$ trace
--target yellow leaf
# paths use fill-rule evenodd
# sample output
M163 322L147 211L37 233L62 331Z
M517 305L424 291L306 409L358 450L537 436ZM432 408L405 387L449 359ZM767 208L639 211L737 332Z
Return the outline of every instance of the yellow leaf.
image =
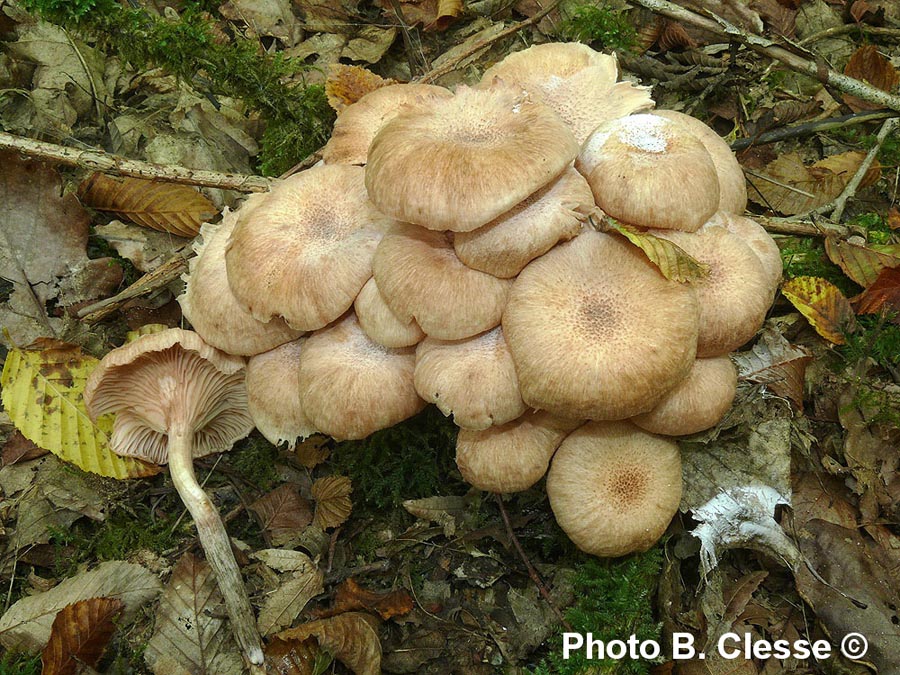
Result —
M655 264L666 279L679 282L696 281L707 277L709 273L709 267L704 263L697 261L681 248L672 242L647 233L638 231L607 217L604 221L643 251L649 260Z
M27 348L9 350L0 380L3 404L9 417L22 434L37 445L76 465L82 469L105 477L128 478L154 475L161 470L157 467L137 460L116 456L109 447L108 437L112 430L112 417L101 418L96 426L90 419L84 405L82 394L88 376L99 361L82 353L79 347L54 340L40 339Z
M866 247L839 240L833 237L828 237L825 241L826 252L829 258L842 269L847 276L866 289L877 280L882 271L886 268L894 268L900 266L900 256L893 254L879 251Z
M783 284L782 291L783 295L802 313L821 336L834 344L846 344L845 334L854 328L856 322L853 310L849 302L836 286L824 279L816 277L797 277Z

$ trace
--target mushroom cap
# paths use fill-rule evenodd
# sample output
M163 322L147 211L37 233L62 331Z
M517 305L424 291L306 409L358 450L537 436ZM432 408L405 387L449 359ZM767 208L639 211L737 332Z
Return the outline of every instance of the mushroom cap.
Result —
M481 430L511 421L522 415L527 410L520 394L514 365L500 326L475 337L452 342L428 337L416 348L415 385L417 393L426 401L436 404L445 416L452 415L456 425L465 429Z
M661 537L678 508L682 491L681 459L677 444L671 440L652 435L625 421L615 422L591 422L579 428L565 439L553 457L546 484L551 508L559 525L578 548L593 555L611 557L647 550Z
M414 385L415 353L412 348L388 349L370 340L363 331L354 314L348 313L344 318L308 337L301 351L299 374L299 395L308 419L317 430L338 440L361 439L376 431L389 427L412 416L424 408L425 403L416 393Z
M239 302L258 320L265 321L281 315L293 329L316 330L340 317L351 305L362 287L371 276L371 259L378 242L392 221L378 211L368 199L364 185L364 170L360 167L345 165L320 165L289 177L275 188L252 212L238 220L226 249L226 260L229 285Z
M478 87L485 88L490 87L496 78L527 88L532 85L554 78L569 78L585 68L601 68L605 73L605 79L614 82L617 76L617 65L615 56L601 53L582 43L574 42L557 42L537 45L509 54L502 60L485 71Z
M591 188L579 173L570 167L553 182L529 196L506 213L472 232L458 233L454 236L454 248L458 257L466 266L502 278L513 278L533 259L545 253L562 240L567 240L579 235L586 213L595 208Z
M693 434L713 427L722 419L732 405L737 385L737 372L730 358L724 355L710 358L697 359L687 377L666 394L660 403L652 411L630 418L633 423L648 432L672 436Z
M535 484L546 474L552 455L568 433L584 422L563 419L542 411L528 413L511 422L479 431L461 429L457 437L456 454L456 463L465 481L476 488L490 492L504 494L526 490Z
M190 262L189 274L184 277L186 284L184 293L177 298L184 315L194 328L207 343L230 354L247 356L267 351L281 344L298 338L302 333L291 328L281 318L274 318L267 322L258 321L237 301L228 284L225 260L226 245L239 216L248 213L265 199L265 195L252 195L238 211L224 210L222 221L216 225L207 223L202 226L199 240L193 245L197 255Z
M770 288L774 294L782 277L783 267L780 250L777 244L770 234L758 223L749 218L733 214L718 212L707 224L708 226L719 225L738 237L752 249L759 259L766 274Z
M719 181L712 158L699 140L682 126L654 114L638 114L614 120L597 128L584 144L575 166L587 179L593 191L597 205L611 216L630 224L648 228L671 229L693 232L705 223L719 207Z
M751 339L761 327L772 301L770 281L759 259L750 246L722 226L708 225L694 233L658 230L655 235L672 241L697 260L709 266L709 276L692 283L699 302L700 312L697 358L723 355L734 351Z
M523 399L527 405L570 418L591 419L623 419L652 409L666 392L684 378L692 366L695 356L699 309L693 288L665 279L640 250L614 235L588 231L530 263L515 281L502 319L503 330L515 363Z
M299 339L279 346L269 351L253 356L247 364L246 383L249 411L257 428L269 442L276 446L285 442L291 446L318 432L307 417L299 391L299 378L300 358L305 340Z
M652 113L683 125L700 141L712 158L719 181L720 193L718 210L740 215L744 213L748 202L745 176L742 169L730 147L715 131L698 119L680 112L668 110L657 110Z
M547 107L530 101L520 90L499 84L483 91L460 86L452 97L411 103L406 110L382 127L371 144L365 171L369 196L382 212L396 219L436 230L471 231L489 222L558 176L578 153L578 144L561 119Z
M427 335L446 340L463 339L491 329L499 324L512 282L469 268L458 259L446 234L427 230L413 225L401 224L393 228L383 239L376 250L373 262L373 272L378 288L391 310L403 321L414 319Z
M369 145L382 126L399 114L407 103L435 98L448 98L452 96L451 92L445 88L426 84L396 84L382 87L370 92L342 111L335 122L330 139L322 150L322 159L327 164L366 164Z
M361 326L370 339L383 346L391 348L398 348L416 345L426 336L414 319L403 321L389 308L373 277L365 284L354 302L354 310Z
M177 428L193 431L193 457L199 457L225 451L254 428L248 411L243 359L226 354L206 344L196 333L175 328L143 336L108 353L89 376L84 392L84 400L89 414L93 420L107 413L116 413L110 446L117 454L134 457L158 464L166 464L168 456L168 434Z

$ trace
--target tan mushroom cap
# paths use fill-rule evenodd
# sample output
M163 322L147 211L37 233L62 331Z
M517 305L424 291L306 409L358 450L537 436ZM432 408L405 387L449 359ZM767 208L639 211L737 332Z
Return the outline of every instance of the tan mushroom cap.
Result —
M615 56L600 53L584 44L576 42L559 42L537 45L509 54L502 60L485 71L479 84L478 88L488 88L496 78L525 87L553 78L568 78L587 68L599 68L604 70L607 79L614 82L617 76L617 65Z
M708 222L707 226L719 225L724 227L743 241L752 249L759 259L766 274L770 288L774 294L782 277L783 268L780 250L777 244L770 234L758 223L749 218L733 214L719 212Z
M498 85L481 92L461 85L452 98L417 102L381 128L370 147L365 173L369 196L382 212L396 219L436 230L471 231L489 222L551 181L574 159L578 151L577 143L561 119L547 107L530 101L519 89Z
M216 225L207 223L202 226L198 243L193 244L197 256L190 261L189 273L184 278L186 284L184 293L177 298L184 316L207 343L230 354L247 356L263 352L299 337L303 332L292 329L281 318L274 318L265 323L254 318L235 298L228 284L225 260L226 245L240 214L246 216L266 195L253 195L236 211L225 210L222 221Z
M499 326L478 336L458 341L450 341L428 338L418 345L416 352L415 386L419 396L438 407L445 416L452 416L456 425L465 429L481 430L511 421L522 415L527 410L520 394L514 364Z
M648 432L672 436L688 435L708 429L720 422L732 405L737 385L737 371L728 355L697 360L686 378L672 389L652 411L631 418L632 422Z
M682 490L681 458L676 442L643 431L628 422L593 422L580 427L565 439L554 455L547 479L547 491L551 507L557 521L570 539L584 552L603 557L614 557L649 549L663 534L679 506Z
M246 382L249 410L256 427L270 443L277 446L284 442L293 447L296 443L318 432L307 418L299 391L299 380L300 358L305 340L298 339L252 357L247 364Z
M299 376L299 395L308 418L316 429L338 440L359 439L409 418L424 408L425 403L416 393L414 385L415 355L413 348L389 349L370 341L360 326L354 314L348 313L343 319L307 338L301 353Z
M590 187L582 176L570 166L561 176L496 219L472 232L458 233L454 235L454 248L459 259L469 267L502 278L513 278L533 259L543 254L561 241L571 239L580 233L585 216L595 207Z
M515 363L522 395L526 405L576 419L623 419L652 409L665 393L685 377L694 362L699 312L696 295L691 287L666 280L640 250L616 236L588 231L530 263L515 282L501 323Z
M379 212L368 199L363 181L364 171L361 167L342 165L321 165L293 175L277 186L257 208L236 224L226 251L226 260L229 285L240 303L258 320L265 321L281 315L291 327L300 330L316 330L339 318L351 305L362 287L371 276L371 259L377 244L392 221Z
M390 309L379 289L373 277L365 284L354 302L354 310L361 326L370 339L383 346L391 348L398 348L416 345L426 336L414 319L403 321Z
M586 140L575 166L587 179L593 191L597 205L612 217L633 225L650 228L696 231L716 212L719 201L719 181L712 158L698 139L683 127L657 115L638 114L612 121L600 127Z
M168 460L168 434L176 427L193 430L192 453L195 458L228 450L238 440L248 435L254 426L248 411L243 359L226 354L206 344L196 333L179 329L169 329L164 331L145 335L108 353L88 378L84 393L85 404L92 420L109 413L117 413L109 445L115 453L165 465Z
M442 87L424 84L396 84L379 88L367 94L341 112L334 125L331 137L322 150L322 158L326 164L366 164L369 145L382 126L399 114L406 103L437 98L448 98L452 96L450 91Z
M723 227L710 225L694 233L667 231L656 231L655 235L672 241L697 260L709 266L710 272L708 276L691 284L696 291L700 309L699 331L697 357L702 358L727 354L737 349L751 339L761 327L772 300L770 281L758 257L746 243Z
M552 456L565 436L584 422L563 419L541 411L527 413L516 420L480 431L461 429L457 437L456 454L456 463L465 481L476 488L490 492L504 494L525 490L536 484L546 473Z
M748 202L745 176L742 169L730 147L715 131L701 121L689 115L669 110L657 110L652 113L685 126L703 145L712 158L718 176L720 191L718 210L740 215L744 213Z
M467 338L499 325L512 282L469 268L458 259L446 234L406 224L394 227L384 238L377 248L373 262L374 278L383 297L393 312L403 321L414 319L427 335L442 339L451 340Z

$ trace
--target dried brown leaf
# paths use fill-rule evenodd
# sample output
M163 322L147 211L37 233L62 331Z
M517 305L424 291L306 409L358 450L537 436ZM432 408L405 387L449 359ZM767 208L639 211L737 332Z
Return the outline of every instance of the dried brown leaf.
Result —
M660 29L657 44L659 50L663 52L676 49L693 49L697 47L697 43L688 33L684 26L679 22L667 19L665 19Z
M276 637L285 641L303 641L312 636L316 638L320 647L328 651L357 675L380 675L382 651L377 632L377 619L371 615L358 612L349 612L331 618L310 622L279 633Z
M782 293L807 319L822 337L835 344L846 344L845 334L855 326L855 315L849 302L836 286L824 279L816 277L797 277L782 285Z
M323 592L324 575L309 558L307 563L294 571L289 579L284 580L266 599L259 613L258 626L261 633L265 636L290 626L312 598Z
M438 0L436 16L434 22L425 28L429 31L442 31L447 29L463 12L463 0Z
M319 464L326 460L330 454L329 437L319 434L315 434L296 445L294 449L294 454L301 465L308 469L312 469Z
M844 70L844 74L867 83L884 91L891 92L900 82L900 76L889 59L881 55L875 45L865 45L856 50L848 62ZM843 98L845 103L855 112L878 109L879 105L858 98L849 94L844 94Z
M320 614L318 618L324 618L348 612L361 610L371 613L377 613L382 619L386 620L396 616L402 616L412 611L414 605L412 596L404 589L382 592L371 591L360 586L352 578L348 578L337 588L332 608Z
M895 230L900 230L900 211L896 207L892 207L888 213L887 219L887 223L890 229Z
M873 284L853 300L857 314L877 314L882 312L893 315L894 323L900 323L900 267L884 269Z
M838 265L847 276L860 285L866 288L872 285L879 277L883 270L900 266L900 257L877 251L867 247L854 244L831 237L827 237L825 243L826 252L831 261Z
M32 441L24 437L20 431L16 430L6 441L0 454L2 458L0 465L5 466L11 465L21 461L27 461L32 459L36 459L48 453L48 451L35 445Z
M316 502L314 523L323 530L332 527L337 527L347 520L352 509L352 502L350 498L352 491L352 481L346 476L327 476L317 480L311 487L311 493Z
M269 640L265 648L265 662L266 672L270 675L314 675L322 671L317 669L317 660L321 660L325 653L319 649L316 639L312 637L302 641L296 640L285 640L275 637Z
M216 215L217 210L210 200L192 187L131 177L112 177L96 172L79 186L79 197L85 205L98 210L114 213L118 216L149 228L185 237L193 237L198 234L201 224Z
M50 638L42 653L42 675L73 675L77 672L81 672L82 664L92 668L97 665L106 649L115 629L115 621L124 610L125 606L121 599L102 597L94 597L65 606L57 615L52 624Z
M751 351L734 355L733 360L737 363L740 379L765 385L775 394L791 400L799 411L803 409L803 398L806 367L812 359L812 355L803 347L792 345L779 333L768 326Z
M262 526L268 533L273 544L277 546L287 545L297 540L303 531L313 520L313 515L308 501L299 495L298 485L287 483L268 493L250 505L250 509L259 517Z
M330 106L339 114L347 107L351 105L367 94L379 88L397 83L396 80L383 78L362 67L342 64L331 64L325 83L325 92Z

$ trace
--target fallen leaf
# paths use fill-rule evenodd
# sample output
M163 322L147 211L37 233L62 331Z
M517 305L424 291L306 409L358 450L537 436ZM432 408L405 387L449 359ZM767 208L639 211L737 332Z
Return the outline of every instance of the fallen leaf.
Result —
M290 578L283 580L275 590L268 594L259 613L258 626L262 635L267 636L289 626L293 623L310 600L324 591L324 575L308 557L307 562L302 566L292 572Z
M319 615L320 619L348 612L361 610L370 613L376 613L384 620L408 614L414 608L413 599L409 593L403 589L381 592L372 591L359 586L353 578L349 578L342 583L337 588L332 608Z
M797 277L784 283L781 290L784 296L804 315L820 336L835 344L846 344L845 334L855 328L855 315L849 302L836 286L824 279L816 277Z
M677 21L667 19L663 19L656 42L661 52L682 49L693 49L697 47L697 43L688 33L683 24Z
M95 234L105 241L122 257L128 260L140 271L146 273L154 270L171 258L177 250L188 245L191 240L168 233L150 229L118 220L114 220L107 224L95 226Z
M424 29L431 30L442 31L448 28L453 21L461 15L463 11L463 0L438 0L438 2L435 20Z
M156 576L142 566L122 561L103 562L91 571L63 581L48 591L21 599L10 607L0 619L0 644L12 651L37 651L43 649L49 640L53 621L58 612L68 605L91 598L104 597L122 600L125 606L122 621L131 621L138 609L161 593L161 585Z
M877 46L869 44L859 47L851 56L844 70L844 74L869 84L886 92L891 92L900 82L900 76L889 59L880 54ZM845 93L843 97L844 102L855 112L878 109L880 106Z
M316 502L314 520L314 524L323 529L337 527L347 520L352 509L352 502L350 498L352 491L352 484L350 478L343 476L327 476L317 480L311 487L311 493Z
M868 247L855 244L832 237L826 237L825 242L825 248L829 259L840 267L848 277L865 288L874 283L884 269L900 267L900 256L881 252Z
M330 106L339 114L347 107L351 105L367 94L379 88L397 83L396 80L383 78L362 67L335 63L330 66L325 84L325 92Z
M374 25L362 25L342 49L341 58L353 61L362 61L372 64L378 63L389 49L395 40L399 30L395 26L386 27Z
M303 641L312 636L316 638L320 647L330 652L338 660L358 675L380 675L382 651L377 632L377 620L371 615L355 612L349 612L339 616L307 623L279 633L276 637L285 641Z
M268 673L275 675L317 675L326 672L332 660L328 654L319 649L316 639L311 637L303 641L293 640L282 640L274 636L268 642L265 648L265 665Z
M223 600L216 580L208 564L187 553L179 560L162 595L156 617L153 635L147 644L143 659L156 675L240 675L243 671L242 659L222 611Z
M301 465L308 469L312 469L327 459L330 454L330 438L321 434L315 434L297 444L294 449L294 454Z
M737 365L740 379L764 385L776 395L787 398L792 401L798 410L802 410L806 367L812 359L812 355L804 348L790 344L785 337L771 326L767 326L756 343L750 351L733 355L732 358Z
M99 210L109 212L143 226L183 237L193 237L199 234L200 225L216 215L217 210L213 203L197 190L189 186L131 177L111 177L97 171L82 183L79 189L79 197L84 205Z
M456 530L458 519L462 519L466 504L465 496L436 496L434 497L403 501L403 507L411 514L425 521L439 524L444 530L446 536L452 536Z
M251 35L275 37L289 47L293 45L296 21L291 9L291 0L229 0L219 6L218 10L223 17L232 21L243 21L250 30Z
M887 222L888 225L891 230L900 230L900 209L893 207L888 211Z
M302 571L314 565L308 555L300 551L285 549L263 549L253 554L253 557L259 560L269 567L279 572L293 572Z
M47 450L87 471L108 477L131 478L159 474L159 467L130 458L120 457L110 450L108 439L113 428L110 415L100 419L96 425L90 419L85 408L82 395L87 378L99 360L82 353L79 347L53 340L40 339L28 348L9 350L0 380L3 404L12 421L25 437Z
M679 282L698 281L706 278L709 274L709 266L696 260L674 243L670 241L619 223L610 218L603 219L610 222L613 229L643 251L649 260L655 264L666 279Z
M874 283L852 301L855 306L857 314L873 314L884 313L892 316L892 321L900 324L900 267L883 269Z
M20 461L26 461L39 458L48 452L44 449L37 446L31 441L26 438L17 429L7 440L3 446L2 453L2 466L12 465Z
M267 532L273 544L277 546L286 546L296 542L304 530L314 520L309 501L300 496L297 485L288 483L280 486L257 500L249 507L259 518L261 525Z
M58 613L52 624L50 638L41 655L42 666L42 675L74 675L81 672L84 665L94 669L103 655L115 629L115 621L126 606L121 600L103 597L96 597L77 602L67 606Z

